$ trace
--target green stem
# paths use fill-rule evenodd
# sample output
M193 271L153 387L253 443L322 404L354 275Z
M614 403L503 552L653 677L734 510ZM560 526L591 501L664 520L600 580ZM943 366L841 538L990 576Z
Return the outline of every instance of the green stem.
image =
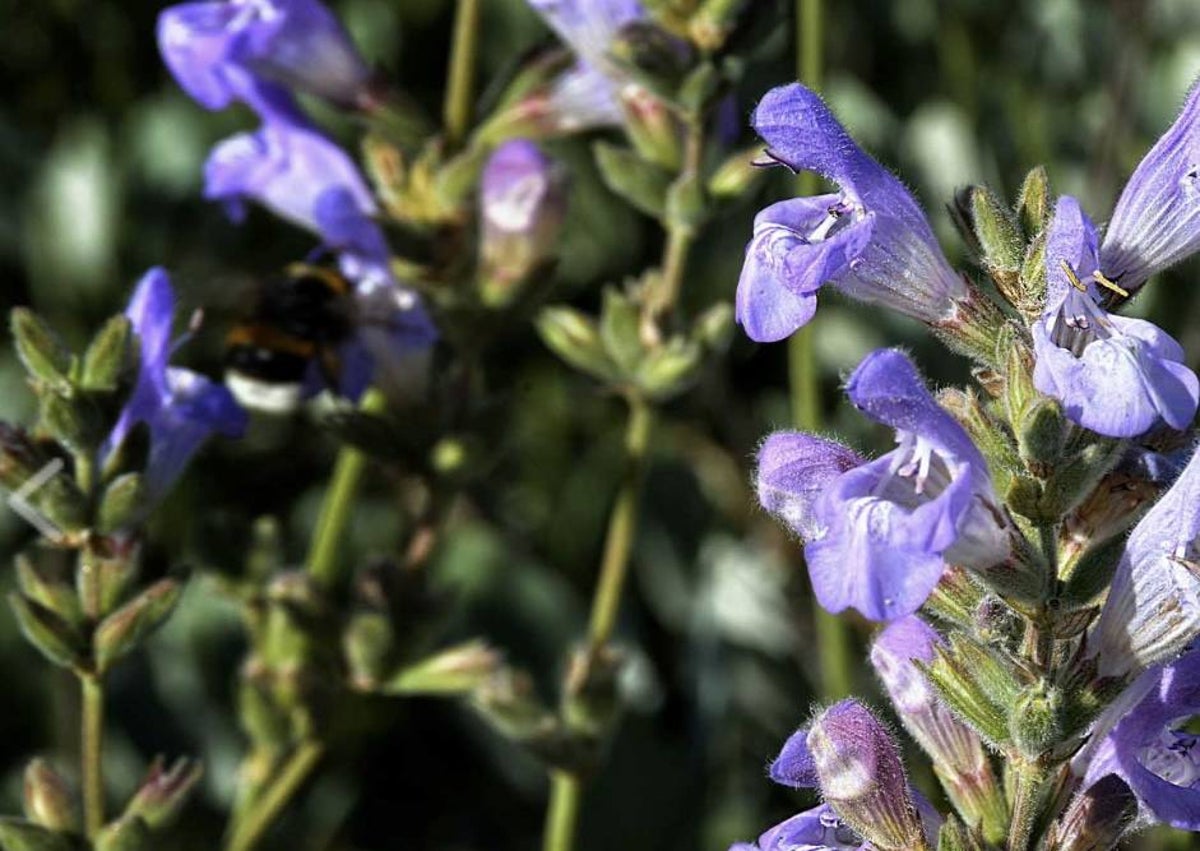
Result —
M456 148L465 137L470 125L474 93L474 84L479 30L480 0L458 0L450 58L450 62L443 114L446 142L451 149Z
M340 450L326 495L322 505L306 562L306 568L315 581L327 588L337 585L341 572L341 563L338 558L341 540L349 519L355 496L367 465L367 456L357 448L347 445ZM375 389L368 389L359 408L366 413L379 413L385 408L386 401L382 393Z
M309 740L302 743L297 747L267 790L255 798L253 806L242 820L237 823L226 845L226 851L249 851L256 846L315 768L325 752L321 743Z
M1026 851L1032 840L1045 780L1045 773L1035 766L1024 764L1016 767L1016 787L1013 795L1011 816L1006 851Z
M89 839L96 837L105 824L105 792L103 783L102 758L104 715L104 692L102 680L94 674L81 674L80 679L82 691L81 764L86 833Z
M641 486L653 422L653 412L647 401L632 395L629 400L630 408L625 440L626 461L619 491L610 516L598 581L593 600L589 631L589 642L596 650L608 641L614 628L635 534L641 494Z
M543 851L571 851L574 843L575 827L579 810L582 787L581 781L576 775L563 771L554 771L551 777L551 790L550 805L547 812L543 841Z
M811 325L794 333L788 342L789 380L793 423L798 428L812 433L822 428L818 372ZM828 702L848 695L852 688L849 633L844 621L826 611L819 604L812 607L818 647L821 697ZM823 66L823 9L821 0L796 0L796 19L797 70L800 78L806 85L815 90L821 86ZM798 177L798 191L801 196L815 195L820 186L815 173L805 172Z

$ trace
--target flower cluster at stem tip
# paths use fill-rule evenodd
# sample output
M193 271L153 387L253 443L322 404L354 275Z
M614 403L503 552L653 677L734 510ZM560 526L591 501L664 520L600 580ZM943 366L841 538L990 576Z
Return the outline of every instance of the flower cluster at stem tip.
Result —
M1200 386L1180 343L1151 322L1119 313L1152 276L1200 249L1200 88L1193 87L1179 116L1132 173L1102 233L1072 196L1050 197L1043 172L1031 174L1015 211L1002 207L989 190L972 188L961 225L996 287L987 290L949 265L917 200L895 176L861 149L815 92L796 83L772 90L759 103L751 120L773 163L819 173L836 191L777 202L757 214L736 293L737 320L754 341L782 341L814 318L821 287L916 318L978 363L983 393L930 390L908 353L892 348L869 353L845 381L846 396L866 417L895 431L895 449L873 460L829 436L791 431L771 433L759 449L756 482L760 503L801 540L815 599L830 613L851 609L886 626L874 641L870 659L904 726L927 754L956 814L987 847L1025 848L1036 820L997 779L988 750L1051 776L1059 794L1042 799L1046 847L1114 848L1123 836L1155 822L1200 831L1200 738L1182 727L1200 708L1200 451L1189 449ZM769 770L772 779L790 786L819 788L825 801L734 849L899 849L937 846L938 820L907 783L895 739L862 704L850 699L826 708L789 740ZM1133 477L1160 494L1155 504L1134 501L1118 511L1106 485ZM989 317L990 330L979 333L980 310Z

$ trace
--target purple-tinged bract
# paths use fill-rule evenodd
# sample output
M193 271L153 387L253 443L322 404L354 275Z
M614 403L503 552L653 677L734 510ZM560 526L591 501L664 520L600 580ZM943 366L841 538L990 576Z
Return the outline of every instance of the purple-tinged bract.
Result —
M1101 307L1095 276L1099 267L1096 230L1075 199L1065 195L1058 200L1046 245L1047 302L1044 314L1032 327L1036 359L1034 383L1038 390L1060 401L1068 418L1090 430L1111 437L1134 437L1164 421L1174 429L1185 430L1194 417L1200 397L1200 380L1183 364L1184 352L1175 340L1149 321L1110 314ZM1084 289L1077 288L1071 274Z
M929 664L935 659L935 648L943 643L937 632L918 616L910 615L892 622L875 639L870 652L871 663L879 675L901 721L938 767L951 778L972 778L989 771L979 736L961 721L938 696L916 663Z
M770 90L757 107L752 122L772 158L794 170L813 170L838 185L839 193L778 202L758 214L737 289L737 318L751 338L764 343L783 339L808 322L816 309L816 291L827 282L858 300L878 303L927 322L944 322L956 316L956 302L968 298L967 286L946 262L923 210L897 178L862 151L816 94L798 83Z

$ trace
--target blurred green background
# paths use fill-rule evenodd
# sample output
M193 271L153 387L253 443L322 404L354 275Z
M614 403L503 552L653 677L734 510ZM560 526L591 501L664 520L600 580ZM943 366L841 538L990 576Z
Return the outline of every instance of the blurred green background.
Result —
M815 659L806 580L786 539L755 507L748 481L755 445L769 430L787 424L785 346L755 346L742 338L694 391L670 405L659 434L620 632L634 658L628 684L632 703L603 770L585 792L581 849L722 849L797 810L799 801L764 780L763 766L812 705ZM246 111L207 114L176 89L157 57L153 23L162 4L133 0L1 0L0 302L32 305L76 342L123 303L134 281L151 264L170 268L186 310L204 306L210 320L183 359L215 371L222 327L251 280L307 252L310 238L258 211L240 228L200 197L202 162L213 141L254 123ZM1028 167L1044 162L1057 191L1076 193L1096 220L1103 221L1132 166L1171 118L1200 67L1200 6L1191 0L904 0L856 0L827 4L827 97L858 139L919 193L954 259L962 259L943 207L959 185L984 181L1011 195ZM524 325L509 329L489 365L489 382L512 419L495 437L507 447L503 464L470 494L433 573L454 604L450 638L484 635L534 672L548 699L554 694L563 652L582 632L620 455L621 405L553 359ZM151 530L150 571L181 561L199 570L181 608L145 654L114 675L108 769L115 792L126 795L152 754L202 754L208 765L203 795L178 828L178 849L214 848L242 744L230 710L242 639L236 613L202 576L238 570L254 516L278 515L290 557L300 559L335 446L312 422L303 419L257 424L247 441L209 448ZM523 849L537 846L546 784L540 766L459 706L413 699L368 706L369 745L336 754L272 838L273 847L301 849ZM654 223L622 207L597 181L584 141L550 146L572 169L574 192L555 298L594 308L600 285L654 263L662 240ZM75 743L72 685L45 666L0 615L0 679L7 684L0 719L0 803L5 812L18 808L20 768L34 754L48 754L70 767ZM442 90L452 11L450 0L348 0L334 4L366 53L436 114ZM838 401L837 378L875 346L906 344L939 383L964 378L964 368L908 321L824 296L816 332L830 430L867 449L887 439ZM696 250L684 297L691 310L731 298L755 209L792 188L787 174L773 173L764 192L709 227ZM765 89L795 77L788 5L748 0L747 71L738 93L743 118ZM550 36L521 0L484 0L483 79L492 79ZM1182 341L1198 366L1200 316L1191 262L1166 275L1136 303ZM389 481L377 481L355 515L352 544L362 556L386 550L396 533ZM0 419L27 421L32 399L8 350L0 354ZM28 541L32 531L1 512L0 549L6 554ZM854 675L862 693L878 694L865 666ZM357 128L344 120L338 131L351 143Z

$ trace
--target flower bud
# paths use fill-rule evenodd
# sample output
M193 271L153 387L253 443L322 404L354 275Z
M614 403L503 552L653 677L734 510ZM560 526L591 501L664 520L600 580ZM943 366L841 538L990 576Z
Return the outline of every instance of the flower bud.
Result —
M601 735L611 727L621 707L619 681L624 659L623 654L609 647L594 648L586 647L577 649L571 656L564 682L564 716L570 728L574 731L596 736Z
M24 809L26 817L37 824L57 832L76 832L80 824L77 798L65 780L44 760L39 758L31 761L25 770L24 779Z
M125 812L124 818L139 818L150 828L155 829L169 824L175 819L203 774L203 766L199 763L182 757L168 768L164 768L164 760L157 756Z
M916 663L930 664L935 656L934 647L943 643L937 633L918 617L909 616L893 622L879 635L871 649L870 659L881 679L904 726L931 758L938 775L954 803L970 824L982 824L987 835L1001 839L1006 826L1006 806L983 749L979 736L962 722L940 698Z
M540 313L536 321L536 328L544 343L560 358L576 368L602 380L617 377L617 368L607 353L595 323L579 311L566 307L546 307Z
M681 133L675 117L665 104L641 86L629 84L620 91L620 101L625 118L625 128L630 141L643 159L673 171L678 169L682 158Z
M1028 687L1017 699L1008 723L1012 740L1026 757L1036 758L1063 738L1062 697L1060 691L1040 682Z
M490 307L504 307L519 294L519 286L553 255L566 211L565 177L560 167L541 152L535 144L526 140L513 140L502 145L492 154L483 170L480 186L480 256L482 269L481 298Z
M839 702L823 712L813 721L808 733L807 741L826 802L860 835L883 851L908 851L925 846L922 824L907 782L898 746L884 726L861 704L851 699Z
M720 164L709 178L707 188L710 195L717 200L729 200L739 197L750 190L764 176L764 171L753 163L760 152L761 146L751 148L737 151L729 156Z
M391 694L454 695L469 694L490 679L500 669L501 657L499 653L480 640L473 640L444 650L404 668L381 686L381 691Z

